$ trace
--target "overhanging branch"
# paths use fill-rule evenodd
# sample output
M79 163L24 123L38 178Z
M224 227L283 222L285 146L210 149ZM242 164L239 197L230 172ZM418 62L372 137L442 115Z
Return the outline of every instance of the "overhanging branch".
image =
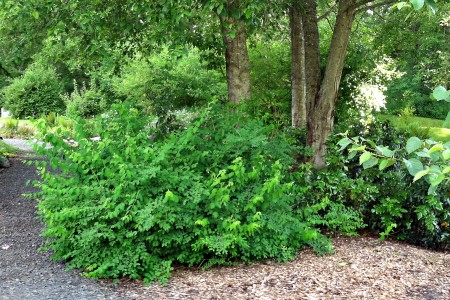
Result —
M372 10L376 8L391 4L392 4L399 1L396 0L388 0L380 2L374 4L365 6L357 9L355 10L355 14L361 13L370 9Z
M360 1L354 1L356 2L352 5L350 5L349 9L354 11L355 13L359 13L366 10L366 9L370 9L372 7L374 8L389 4L395 3L399 1L400 0L386 0L382 1L370 0L362 0ZM371 4L366 6L364 5L369 4L369 3Z
M329 8L329 10L319 17L318 20L319 21L328 17L329 14L333 11L337 4L335 4Z

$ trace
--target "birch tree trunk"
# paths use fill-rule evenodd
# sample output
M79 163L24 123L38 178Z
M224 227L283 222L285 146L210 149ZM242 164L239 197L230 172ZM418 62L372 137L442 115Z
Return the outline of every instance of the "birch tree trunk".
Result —
M304 36L301 11L298 2L294 1L290 9L291 44L291 55L292 59L291 66L291 80L292 102L291 110L292 122L292 127L299 128L305 128L307 123L306 87L305 64L305 53Z

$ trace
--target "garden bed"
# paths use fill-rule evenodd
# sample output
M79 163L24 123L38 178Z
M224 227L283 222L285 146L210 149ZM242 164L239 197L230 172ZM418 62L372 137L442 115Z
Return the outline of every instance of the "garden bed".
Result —
M176 268L167 286L156 284L145 286L140 281L121 282L117 288L123 295L136 299L428 299L439 300L450 299L450 279L448 272L450 265L450 253L436 252L397 242L381 241L372 237L361 237L351 238L343 237L334 240L336 254L323 257L317 256L309 250L302 251L297 259L288 263L280 264L270 261L247 265L241 265L233 267L218 267L205 271L197 269Z

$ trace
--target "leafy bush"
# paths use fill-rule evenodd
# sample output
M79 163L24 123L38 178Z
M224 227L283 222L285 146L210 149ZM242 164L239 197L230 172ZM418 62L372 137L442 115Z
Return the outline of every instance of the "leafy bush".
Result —
M313 245L317 251L330 251L330 245L309 220L322 218L321 214L302 216L294 207L302 207L305 189L295 187L287 175L292 162L291 153L295 150L280 136L269 137L270 130L259 121L246 117L237 110L215 109L203 114L186 129L173 132L163 140L148 139L153 132L141 110L125 105L115 107L108 117L95 119L91 124L81 119L75 124L74 137L77 147L70 146L63 140L70 135L59 130L55 134L48 131L44 121L39 125L47 142L53 145L52 149L39 148L39 153L47 155L49 163L39 162L42 182L35 182L40 187L38 212L47 225L43 235L47 238L47 247L55 251L54 259L65 259L70 267L85 270L87 276L116 278L122 276L164 281L169 277L173 263L210 266L216 264L229 264L237 260L252 261L256 259L274 258L283 261L294 257L296 250L307 244ZM100 135L101 141L92 141L89 134ZM50 166L61 171L55 173L48 170ZM332 224L337 229L342 222ZM327 222L333 222L328 215ZM342 208L334 207L334 212Z
M226 83L222 75L216 71L208 70L205 63L201 62L198 50L194 49L177 57L171 53L166 48L159 53L153 55L148 59L138 57L133 60L126 66L122 70L121 77L113 79L113 86L117 95L139 104L143 104L148 107L153 111L153 106L162 106L167 109L178 108L185 106L192 106L198 104L203 104L215 97L222 99L226 98Z
M388 85L386 93L386 108L390 114L399 114L406 107L414 106L416 116L440 119L444 119L450 109L450 104L445 102L439 102L431 100L430 97L431 90L426 87L420 78L405 74L403 77L394 79Z
M56 125L62 127L62 129L67 130L72 130L74 127L74 121L71 119L67 117L61 116L57 116L55 121Z
M380 230L383 238L390 234L418 245L434 248L445 248L449 246L449 229L446 225L450 220L450 201L447 188L442 186L435 191L432 195L428 195L429 183L425 181L415 182L410 169L403 166L403 159L408 159L408 154L404 147L407 143L404 135L391 126L388 121L384 123L373 123L363 134L359 134L361 142L367 141L367 148L377 144L376 152L369 160L365 161L365 157L348 161L345 165L352 177L362 179L365 183L374 187L377 191L370 200L361 207L361 211L365 218L365 222L373 229ZM378 154L387 153L389 149L395 151L397 160L386 160L390 168L371 168L379 164L375 161ZM349 149L350 158L355 157L360 146L356 144ZM337 143L344 149L348 147L346 137Z
M107 109L108 104L105 98L100 90L97 86L95 80L91 80L88 88L84 82L83 83L80 90L75 80L74 85L74 89L72 93L62 96L64 101L66 104L66 115L72 117L76 117L78 116L86 118L88 117L92 117L101 113Z
M14 118L6 118L2 126L0 126L0 134L4 137L10 138L16 136L18 132L19 126L19 120Z
M17 130L19 126L19 120L14 118L6 118L3 126L6 130L11 131L17 131Z
M26 70L23 76L16 78L6 87L1 90L5 103L5 108L12 113L14 117L21 118L34 116L46 115L51 112L62 113L65 109L65 105L60 96L63 90L62 85L54 68L34 64Z

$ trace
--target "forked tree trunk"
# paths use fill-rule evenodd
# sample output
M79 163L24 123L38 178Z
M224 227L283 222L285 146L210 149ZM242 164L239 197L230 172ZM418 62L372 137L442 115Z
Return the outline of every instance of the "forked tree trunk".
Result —
M326 164L325 156L326 152L326 141L333 127L335 110L339 87L341 79L345 56L351 32L351 29L354 18L354 10L349 6L354 2L350 0L340 0L339 7L333 34L326 68L323 80L319 92L312 108L308 122L308 145L312 147L315 153L312 159L312 162L316 168L324 168Z
M251 97L250 72L248 51L246 41L247 43L246 25L244 21L228 18L221 17L221 26L223 39L226 49L225 57L226 59L226 75L228 90L228 100L233 103L238 103Z
M305 55L304 34L303 30L302 17L298 1L294 1L290 9L291 44L291 56L292 60L291 65L291 80L292 102L291 110L292 122L292 126L295 128L305 128L307 123L306 87L305 64Z

